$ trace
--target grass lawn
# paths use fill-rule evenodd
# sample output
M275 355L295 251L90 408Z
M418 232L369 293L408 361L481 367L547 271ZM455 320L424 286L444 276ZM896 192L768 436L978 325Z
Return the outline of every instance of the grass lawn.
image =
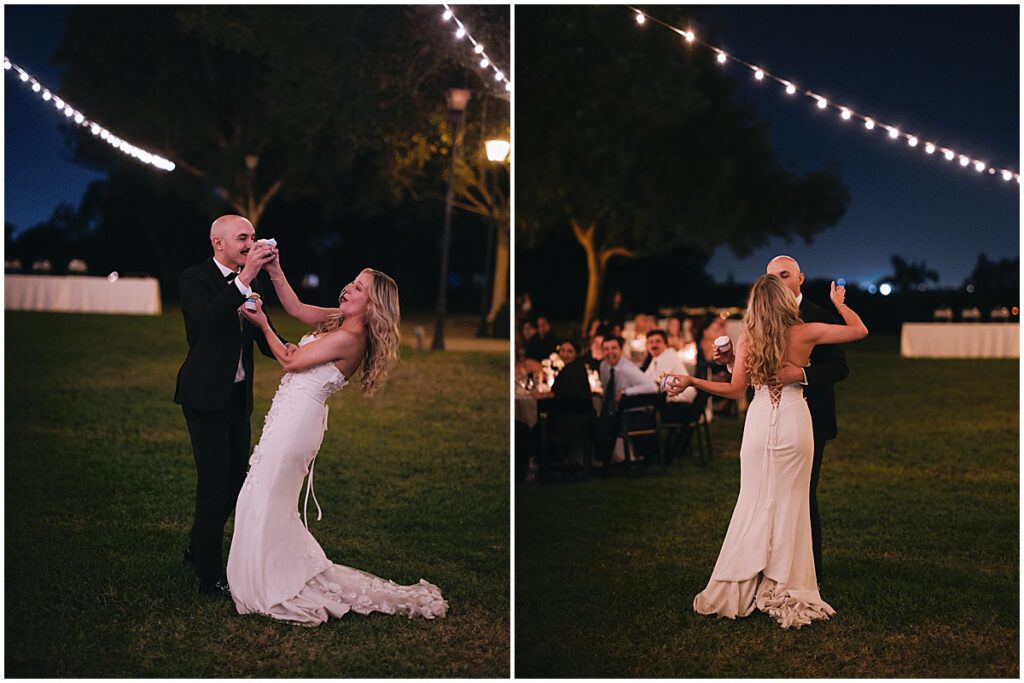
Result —
M194 506L195 471L184 418L172 401L176 374L187 349L179 310L155 317L6 312L5 675L15 677L452 677L507 677L509 670L509 506L508 353L468 352L434 354L406 349L388 384L374 401L363 401L355 383L331 398L330 424L316 466L317 495L324 510L323 522L310 517L310 528L332 560L407 584L424 578L440 586L450 604L449 617L432 622L380 615L349 615L312 630L257 616L238 616L231 602L197 595L195 579L180 561ZM257 353L253 444L282 373L274 362ZM288 339L297 340L304 328L272 311L276 326Z
M691 603L710 578L739 490L739 448L742 424L723 418L712 423L716 458L705 468L688 459L674 464L665 476L652 473L635 478L596 478L586 483L519 483L516 494L516 676L521 677L1019 677L1019 377L1017 361L908 360L899 358L897 338L873 337L847 348L851 375L837 386L840 436L826 448L819 489L826 581L821 594L838 612L832 620L785 632L760 611L737 621L695 615Z

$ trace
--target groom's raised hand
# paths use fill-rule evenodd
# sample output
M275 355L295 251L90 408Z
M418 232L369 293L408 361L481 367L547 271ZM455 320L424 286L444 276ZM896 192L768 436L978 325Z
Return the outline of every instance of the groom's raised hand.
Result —
M249 287L256 276L266 263L276 257L273 248L268 245L262 244L256 244L248 252L245 265L237 277L245 286Z

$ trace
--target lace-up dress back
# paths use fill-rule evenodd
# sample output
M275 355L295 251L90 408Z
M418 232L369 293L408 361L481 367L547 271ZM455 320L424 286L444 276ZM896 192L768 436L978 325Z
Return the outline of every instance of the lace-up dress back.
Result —
M448 606L437 587L421 579L419 583L405 587L349 567L332 563L309 531L304 515L296 511L304 480L309 473L304 511L312 490L314 463L327 427L328 410L325 401L348 382L334 363L329 362L298 372L285 373L265 420L262 435L250 459L250 468L236 505L234 531L227 566L228 583L239 614L256 613L313 627L326 621L329 616L340 617L350 611L367 614L375 611L431 619L445 616ZM300 340L300 347L315 340L310 334Z
M800 627L818 619L826 619L834 614L834 609L820 598L813 559L809 511L809 492L813 453L813 437L810 413L800 384L781 387L758 387L746 415L740 455L741 479L739 496L714 570L706 589L696 596L693 604L696 612L731 618L749 615L755 607L776 619L783 628Z

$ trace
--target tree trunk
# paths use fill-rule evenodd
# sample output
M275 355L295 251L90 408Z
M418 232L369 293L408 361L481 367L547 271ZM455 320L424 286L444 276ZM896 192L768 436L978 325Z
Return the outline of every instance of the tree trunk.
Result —
M571 225L576 238L584 250L586 255L588 274L588 279L583 316L583 330L589 329L590 321L598 314L598 299L603 277L603 265L600 260L594 242L595 224L591 223L587 228L582 228L575 220L571 220Z
M488 329L492 335L494 331L496 318L502 307L508 300L508 287L510 252L510 231L508 222L504 222L496 226L497 236L495 251L494 272L492 288L491 306L487 316Z

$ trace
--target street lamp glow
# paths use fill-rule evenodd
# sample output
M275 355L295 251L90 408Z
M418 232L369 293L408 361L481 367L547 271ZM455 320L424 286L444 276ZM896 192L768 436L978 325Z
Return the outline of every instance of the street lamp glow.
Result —
M487 156L490 161L499 162L503 162L508 157L510 150L510 141L499 139L488 140L485 144Z

